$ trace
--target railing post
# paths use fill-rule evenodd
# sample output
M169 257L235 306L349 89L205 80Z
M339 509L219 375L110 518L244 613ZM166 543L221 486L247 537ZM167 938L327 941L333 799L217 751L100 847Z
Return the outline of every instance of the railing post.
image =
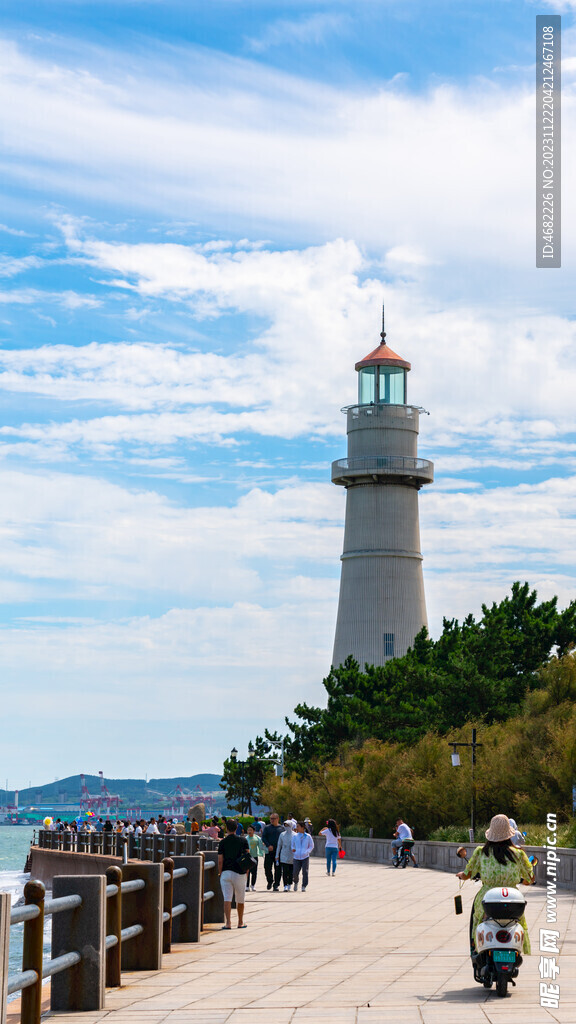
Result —
M39 916L25 923L23 942L22 971L34 970L38 976L37 981L31 986L23 989L21 999L21 1024L39 1024L41 1015L42 986L43 941L45 885L41 882L36 880L31 880L26 883L24 890L25 905L37 905L40 911Z
M151 836L152 840L152 855L151 859L153 862L157 862L161 860L161 856L162 852L160 848L162 841L162 836L155 834Z
M188 906L186 913L174 918L172 924L172 939L173 943L190 942L196 942L200 941L203 882L203 857L195 856L179 856L174 858L174 867L179 868L183 867L187 868L188 874L182 878L178 877L173 880L173 905L184 903Z
M163 879L164 867L161 863L132 863L122 866L122 874L123 882L143 878L146 884L145 889L132 893L124 893L122 900L122 928L141 923L144 929L143 935L137 939L123 943L121 964L124 971L137 970L161 970L162 953L163 897L164 883Z
M10 923L11 903L11 897L9 893L0 893L0 1024L6 1024L7 986L9 955Z
M170 953L171 949L172 916L173 898L173 882L174 860L169 857L165 857L162 861L165 873L169 874L170 878L164 881L164 902L163 913L169 913L169 919L163 921L163 930L162 953Z
M213 862L216 866L208 871L204 868L203 877L203 892L210 890L215 894L209 901L203 902L202 924L224 923L224 904L223 897L218 870L218 854L217 849L201 855L205 863L208 862Z
M70 952L77 952L81 958L79 963L53 976L51 983L51 1011L86 1011L103 1009L105 997L105 930L106 912L105 877L101 875L55 876L52 883L53 898L77 894L81 897L82 903L80 907L57 913L52 919L52 959Z
M122 880L122 873L120 867L112 866L106 870L106 884L118 885L118 893L107 898L106 907L106 935L114 935L117 939L117 944L106 951L106 987L119 987L121 983L121 939L122 917L122 896L120 888Z

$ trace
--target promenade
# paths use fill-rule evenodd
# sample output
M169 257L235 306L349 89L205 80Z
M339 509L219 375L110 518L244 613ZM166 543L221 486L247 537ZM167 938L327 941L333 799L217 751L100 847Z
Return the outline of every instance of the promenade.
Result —
M544 890L522 887L528 898L527 916L534 954L524 960L517 983L505 1000L475 984L466 952L468 916L476 885L469 881L462 888L464 915L455 916L453 898L459 888L452 875L423 869L395 870L386 866L340 861L335 878L326 877L323 859L313 859L308 892L267 892L261 866L257 892L247 894L246 930L237 930L234 910L232 932L210 925L198 945L179 945L165 958L162 972L123 974L123 988L107 991L105 1010L96 1013L54 1015L60 1024L239 1024L310 1024L314 1021L335 1024L488 1024L576 1024L576 893L559 892L558 913L561 936L560 1009L547 1010L539 1006L538 928L545 925Z

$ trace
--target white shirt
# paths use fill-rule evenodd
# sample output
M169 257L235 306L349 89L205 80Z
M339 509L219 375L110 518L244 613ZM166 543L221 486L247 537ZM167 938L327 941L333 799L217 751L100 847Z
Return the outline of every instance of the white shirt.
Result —
M411 828L405 823L401 823L397 828L398 838L403 840L406 839L413 839Z
M159 834L159 830L156 824L149 824L146 830L146 834Z
M314 848L314 839L306 832L304 833L295 833L292 839L292 850L294 855L294 859L298 860L302 860L306 859Z
M335 837L333 833L330 828L326 827L320 831L319 835L324 835L326 840L326 849L333 848L338 848L339 844L338 839L340 837Z

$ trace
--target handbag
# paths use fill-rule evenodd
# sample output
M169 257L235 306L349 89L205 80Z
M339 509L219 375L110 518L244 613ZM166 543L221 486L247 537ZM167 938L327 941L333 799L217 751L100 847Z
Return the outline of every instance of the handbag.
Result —
M250 868L254 867L255 861L250 854L248 850L246 850L236 859L235 864L238 871L243 874L247 872Z
M340 849L338 853L339 860L345 858L346 854L346 852L344 849Z

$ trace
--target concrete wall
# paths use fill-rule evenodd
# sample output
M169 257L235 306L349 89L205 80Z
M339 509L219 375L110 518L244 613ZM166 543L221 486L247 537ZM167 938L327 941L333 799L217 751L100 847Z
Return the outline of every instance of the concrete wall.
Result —
M30 877L41 881L50 886L55 875L92 875L105 874L107 868L113 865L122 867L122 860L118 857L79 853L71 851L60 851L31 847L30 854Z
M478 844L417 841L413 849L417 862L423 867L453 873L464 869L464 861L456 855L456 850L464 844L470 855ZM347 860L391 864L390 840L353 838L345 837L342 841ZM559 848L557 852L560 858L557 868L557 884L559 888L576 890L576 849ZM540 846L526 846L522 847L529 856L533 854L540 859L535 871L537 884L546 885L546 867L545 862L546 850ZM324 856L325 846L324 838L315 837L315 856Z

